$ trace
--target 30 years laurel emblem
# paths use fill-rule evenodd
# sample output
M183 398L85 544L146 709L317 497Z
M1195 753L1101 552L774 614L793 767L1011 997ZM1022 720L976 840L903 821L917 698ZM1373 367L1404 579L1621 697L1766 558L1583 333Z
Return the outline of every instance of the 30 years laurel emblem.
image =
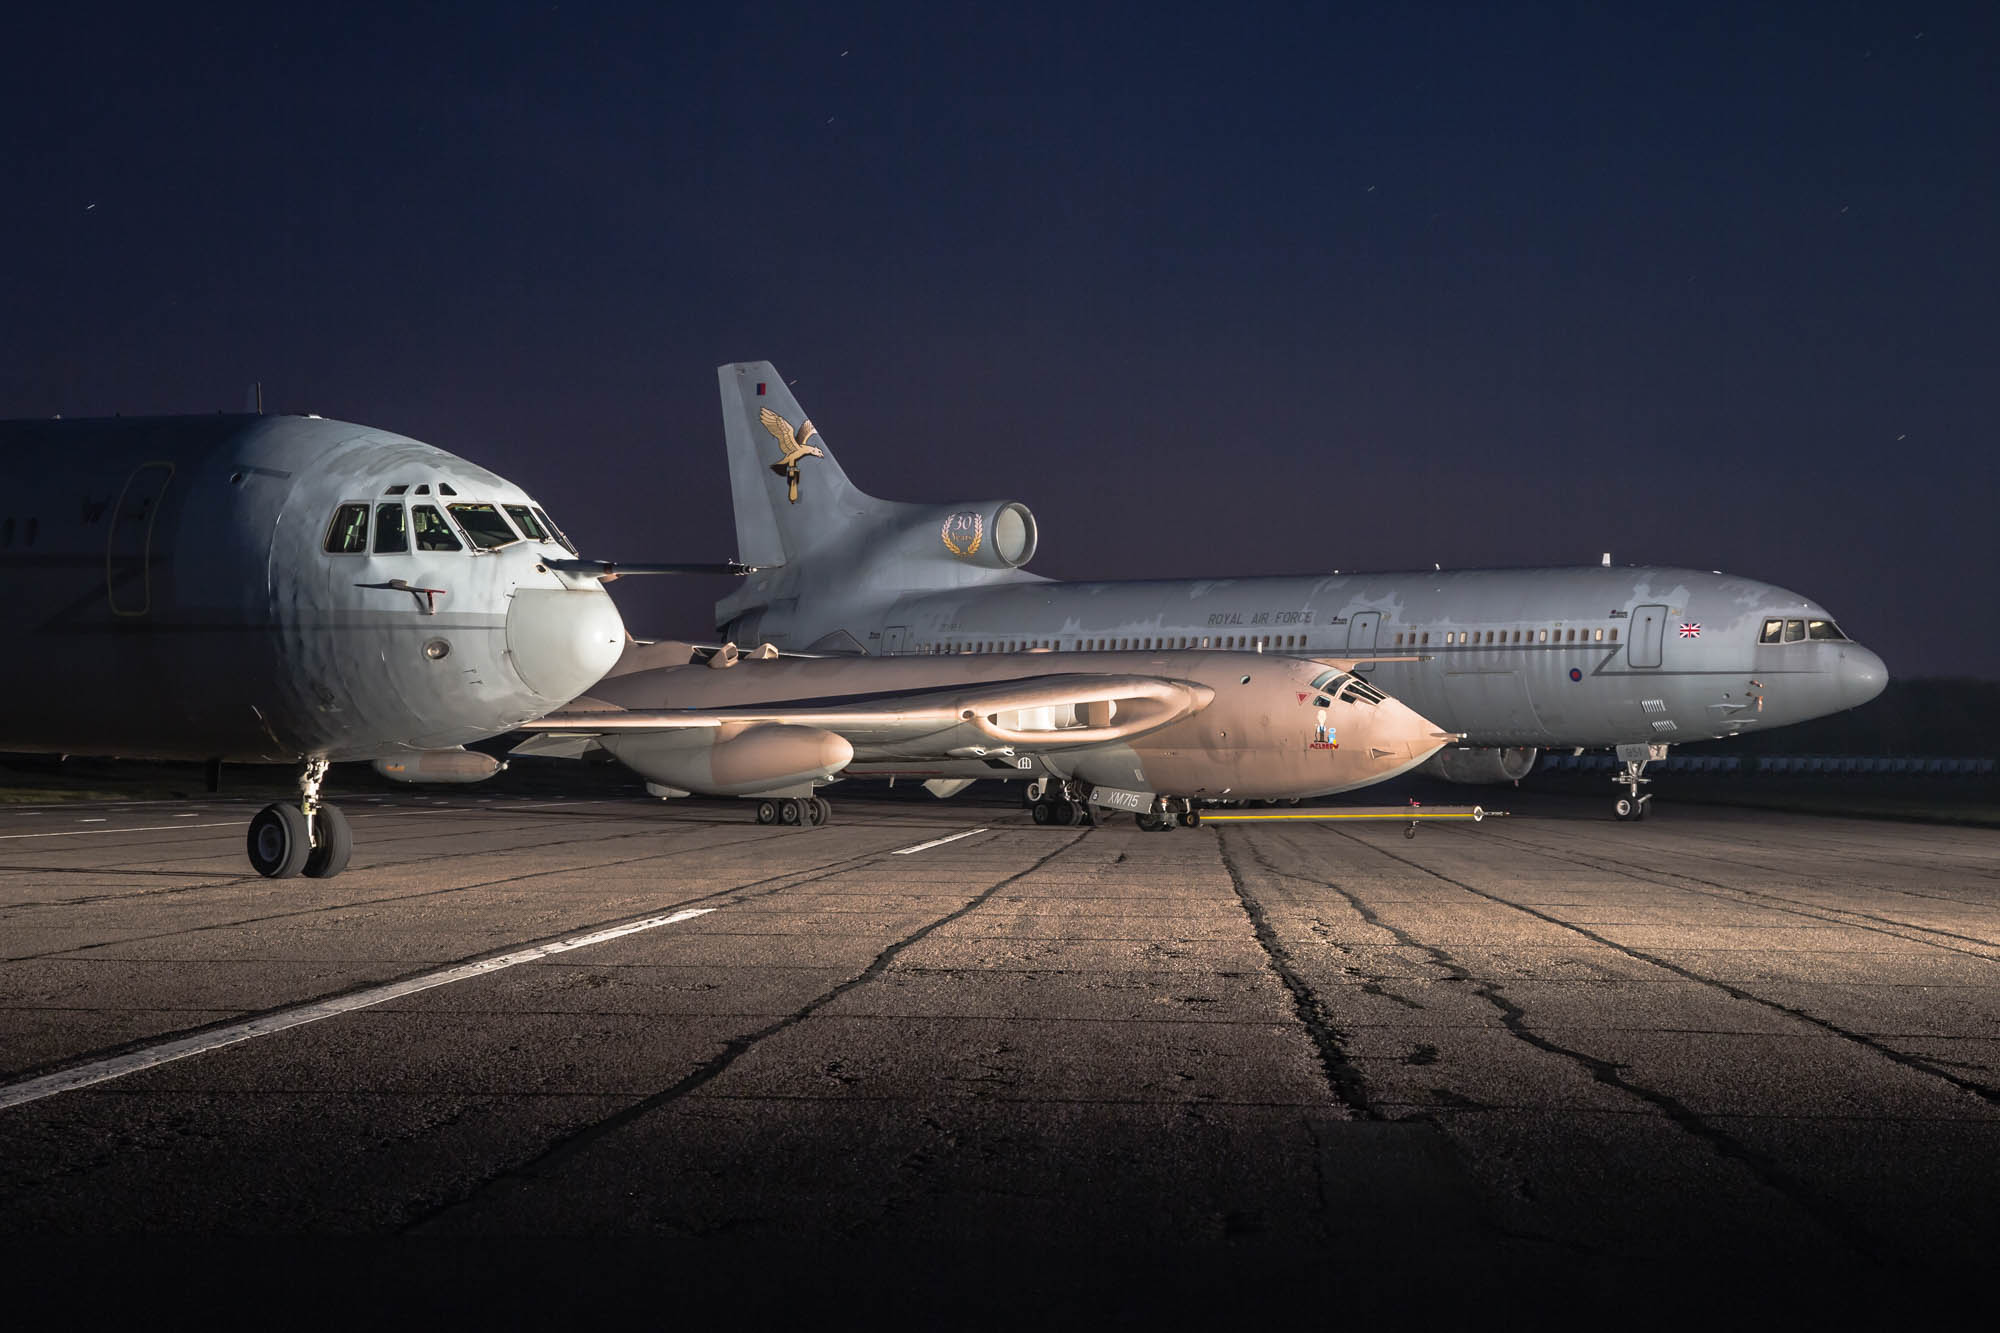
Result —
M983 516L974 512L956 512L947 516L942 525L941 536L945 546L955 557L970 558L979 550L983 540Z

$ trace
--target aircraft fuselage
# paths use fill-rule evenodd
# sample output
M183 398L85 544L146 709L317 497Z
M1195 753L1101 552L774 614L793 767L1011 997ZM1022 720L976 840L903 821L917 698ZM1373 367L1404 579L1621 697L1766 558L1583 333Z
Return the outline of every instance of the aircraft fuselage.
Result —
M1364 668L1366 678L1475 747L1589 747L1711 739L1795 722L1856 706L1880 692L1887 674L1877 655L1839 635L1825 609L1786 588L1724 574L1676 567L1594 567L1115 582L1056 582L1019 572L994 576L976 586L869 601L851 588L807 586L818 569L753 576L735 600L752 603L766 579L765 605L727 628L732 637L799 647L840 631L882 655L1009 651L1024 645L1061 651L1231 648L1301 656L1376 653L1422 657ZM1776 642L1762 642L1773 620Z

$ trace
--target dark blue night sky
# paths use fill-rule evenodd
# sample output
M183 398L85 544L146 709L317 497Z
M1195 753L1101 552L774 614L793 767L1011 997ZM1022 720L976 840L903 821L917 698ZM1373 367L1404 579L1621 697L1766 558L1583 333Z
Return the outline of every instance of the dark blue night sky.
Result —
M733 553L714 365L773 359L861 487L899 499L1021 498L1043 522L1038 572L1072 578L1587 562L1676 562L1770 579L1820 599L1899 674L1999 674L2000 10L1989 4L1609 7L936 5L917 7L463 5L372 10L63 5L6 25L2 416L234 410L260 379L270 408L364 420L458 451L534 489L593 556L709 560ZM637 632L706 635L715 581L616 585Z

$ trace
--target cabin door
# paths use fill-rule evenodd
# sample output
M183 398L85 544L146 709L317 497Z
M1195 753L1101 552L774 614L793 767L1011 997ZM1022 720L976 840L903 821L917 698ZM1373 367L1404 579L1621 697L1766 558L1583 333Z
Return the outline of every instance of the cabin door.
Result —
M1667 608L1661 604L1636 607L1632 614L1631 634L1628 646L1628 662L1633 668L1657 668L1663 664L1663 639Z
M108 538L107 559L107 587L111 612L123 616L143 616L150 610L150 546L161 501L174 469L170 462L151 462L138 467L126 482L115 507Z
M1376 651L1378 632L1381 615L1380 611L1367 611L1354 615L1349 622L1348 653L1355 655L1370 654ZM1361 671L1373 670L1374 663L1363 663L1356 668Z

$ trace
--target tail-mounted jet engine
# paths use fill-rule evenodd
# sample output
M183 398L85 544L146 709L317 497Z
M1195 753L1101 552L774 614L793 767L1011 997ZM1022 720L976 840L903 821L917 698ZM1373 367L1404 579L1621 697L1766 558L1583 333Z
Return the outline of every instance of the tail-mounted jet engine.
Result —
M1418 771L1422 775L1455 783L1471 785L1497 784L1518 781L1532 770L1539 751L1534 747L1492 748L1474 747L1448 747L1439 751L1424 763Z
M1036 554L1039 528L1031 511L1022 503L988 501L949 506L911 506L912 512L899 516L900 534L893 544L902 558L920 558L933 565L939 562L991 570L1011 570L1026 564Z

